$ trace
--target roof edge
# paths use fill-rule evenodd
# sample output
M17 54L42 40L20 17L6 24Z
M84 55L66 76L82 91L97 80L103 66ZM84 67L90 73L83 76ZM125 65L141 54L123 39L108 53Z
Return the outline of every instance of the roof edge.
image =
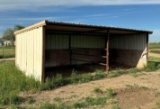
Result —
M103 26L99 25L95 25L83 24L72 23L60 22L55 22L47 21L47 25L55 25L55 24L59 25L72 26L74 27L75 26L81 27L79 26L84 27L88 27L92 28L90 27L97 28L102 28L111 29L122 30L133 31L138 32L142 32L150 34L154 33L152 32L154 31L144 30L139 29L125 28L119 27L105 26L101 25Z
M32 25L20 30L14 32L15 35L19 34L26 31L36 28L43 26L44 26L48 23L47 22L45 19L44 21L42 21L38 23Z

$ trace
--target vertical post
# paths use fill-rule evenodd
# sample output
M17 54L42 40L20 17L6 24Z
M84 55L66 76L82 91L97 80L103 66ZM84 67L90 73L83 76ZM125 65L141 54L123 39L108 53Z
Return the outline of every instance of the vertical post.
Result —
M147 56L147 62L148 64L148 59L149 55L148 57L149 53L148 54L149 50L149 43L148 45L149 41L149 34L147 32L146 39L146 50L147 54L146 52Z
M72 59L71 52L71 35L69 35L69 54L70 60L69 59L70 63L71 66L72 62L71 61L72 61L71 57Z
M109 28L107 31L106 46L106 71L108 74L109 68Z
M46 30L44 26L43 25L42 38L42 80L41 78L42 81L40 82L44 83L45 81L45 37L46 31L45 33Z

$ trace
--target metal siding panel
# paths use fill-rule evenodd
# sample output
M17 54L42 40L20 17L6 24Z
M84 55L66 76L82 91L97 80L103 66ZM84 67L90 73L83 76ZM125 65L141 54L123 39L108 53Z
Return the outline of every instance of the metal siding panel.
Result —
M29 31L26 32L27 38L27 70L26 75L30 75L29 74L30 69L29 71L30 68L30 64L29 60L30 56L30 41L29 43L30 38L29 35L30 37Z
M22 35L20 38L20 52L19 50L20 57L20 61L19 59L20 64L20 68L22 71Z
M27 38L27 33L26 32L24 33L25 39L25 54L24 56L25 60L25 64L24 62L25 66L25 72L27 72L27 41L28 43Z
M18 68L19 66L19 61L18 63L19 59L19 35L21 34L17 34L16 37L16 64Z
M76 48L103 48L105 43L105 39L104 41L105 38L101 36L87 36L73 35L75 36L71 36L71 47Z
M38 73L36 75L37 78L35 78L41 81L42 77L42 63L43 65L42 60L42 48L43 44L42 46L43 42L42 44L43 40L42 42L43 38L43 33L42 35L43 31L43 27L41 27L37 29L39 29L38 33L39 33L38 37L39 35L38 39L39 39L38 49L39 47L39 51L38 54L39 52L38 61L38 68L37 66Z
M37 51L37 33L35 28L34 30L34 37L33 35L34 41L34 46L33 44L34 50L34 56L33 61L34 59L34 69L33 67L34 71L32 72L37 73L36 67L37 63L37 53L36 55Z
M138 50L143 50L145 47L145 40L146 42L145 34L141 34L137 35L130 35L118 36L114 36L110 38L110 48L119 49L123 49Z

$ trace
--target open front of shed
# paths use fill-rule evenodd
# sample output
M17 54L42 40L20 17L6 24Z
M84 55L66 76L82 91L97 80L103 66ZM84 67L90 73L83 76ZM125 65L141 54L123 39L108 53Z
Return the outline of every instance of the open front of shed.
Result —
M76 24L57 22L42 21L42 22L33 25L16 32L15 31L16 39L16 63L17 67L24 72L28 76L33 76L37 80L44 82L47 74L47 69L52 68L75 65L90 64L95 64L104 66L107 73L109 69L109 66L114 65L123 65L133 67L141 68L147 64L148 58L148 38L152 31L139 30L122 28L102 26L88 25L80 24Z

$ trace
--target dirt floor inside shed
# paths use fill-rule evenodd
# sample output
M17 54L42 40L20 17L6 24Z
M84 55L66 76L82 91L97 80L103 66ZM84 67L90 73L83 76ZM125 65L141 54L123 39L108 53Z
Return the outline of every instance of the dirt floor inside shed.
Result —
M53 103L55 98L58 98L64 101L74 102L89 96L94 96L93 89L98 88L104 91L107 89L111 88L116 93L115 98L115 99L118 103L121 109L159 109L155 107L157 107L157 103L160 99L160 71L155 71L157 72L150 72L148 73L144 72L140 74L136 77L130 74L120 76L115 78L105 79L96 81L92 81L88 83L69 85L58 88L54 90L38 92L39 93L21 93L21 96L25 98L26 97L32 97L35 101L33 105L33 106L37 106L41 104L43 101ZM104 107L99 108L101 109L111 109L112 104L109 104ZM23 104L21 105L25 107L28 104Z

